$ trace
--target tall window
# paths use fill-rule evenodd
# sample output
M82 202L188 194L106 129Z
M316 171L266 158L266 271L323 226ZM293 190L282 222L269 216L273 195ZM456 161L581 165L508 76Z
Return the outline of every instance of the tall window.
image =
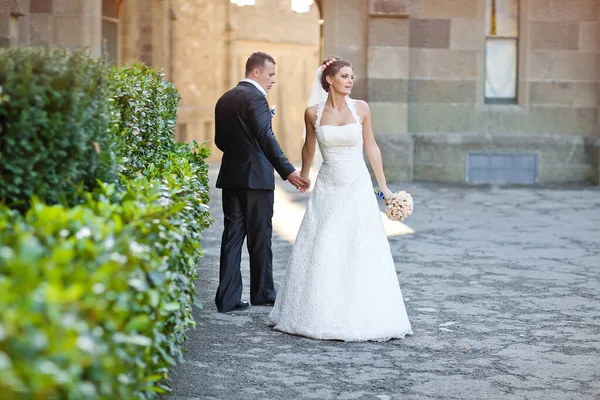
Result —
M118 65L119 57L119 31L118 8L118 0L103 0L102 7L102 52L105 59L112 64Z
M509 104L517 102L517 80L519 21L519 0L486 0L486 31L485 54L485 103L505 103Z

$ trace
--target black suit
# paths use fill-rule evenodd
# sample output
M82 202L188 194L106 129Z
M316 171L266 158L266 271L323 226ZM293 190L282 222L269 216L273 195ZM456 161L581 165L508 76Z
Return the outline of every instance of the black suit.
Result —
M272 255L271 246L274 191L274 169L284 180L296 169L283 154L272 130L271 117L267 100L258 88L247 82L240 82L237 86L224 94L218 101L215 108L215 143L223 153L222 161L216 186L222 189L224 221L224 229L221 247L219 288L214 299L219 311L229 311L241 300L242 286L240 267L242 245L247 234L247 244L250 257L250 299L252 304L262 304L271 302L276 297L272 274Z

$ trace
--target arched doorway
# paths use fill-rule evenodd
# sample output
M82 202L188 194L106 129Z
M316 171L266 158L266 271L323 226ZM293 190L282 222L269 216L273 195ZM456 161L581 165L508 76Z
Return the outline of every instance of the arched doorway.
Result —
M224 89L226 90L235 85L244 75L245 63L248 56L255 51L265 51L275 58L277 65L276 84L267 96L270 106L275 106L275 116L272 121L273 129L284 152L290 160L297 163L301 160L301 148L303 143L304 109L306 108L316 70L322 58L322 22L319 3L315 3L299 12L294 11L291 0L263 0L252 6L238 6L228 1L226 32L227 41L225 59L225 67L228 71L224 78Z

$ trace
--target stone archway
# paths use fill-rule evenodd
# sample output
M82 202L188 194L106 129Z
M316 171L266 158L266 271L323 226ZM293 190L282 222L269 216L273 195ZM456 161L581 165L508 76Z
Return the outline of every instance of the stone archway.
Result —
M322 48L321 15L319 5L311 7L309 12L299 14L291 10L289 3L278 0L265 0L252 7L230 6L227 36L229 40L226 56L226 65L229 65L229 72L224 80L224 88L230 88L244 75L244 68L247 57L254 51L264 51L272 55L277 63L277 83L268 95L269 104L276 107L276 114L273 120L273 129L281 146L289 159L294 162L299 162L301 158L301 149L303 142L304 110L307 105L315 71L322 57Z
M321 46L320 3L312 7L308 13L299 14L291 10L288 0L262 0L252 7L239 7L227 0L103 0L106 5L106 21L118 25L118 38L109 43L109 26L105 27L107 47L118 48L117 64L125 65L140 61L152 66L165 69L167 78L176 84L181 96L176 137L180 140L206 142L211 146L214 135L214 105L221 94L235 85L244 75L244 66L247 58L253 51L264 51L273 55L278 63L278 83L269 95L269 102L278 110L272 124L282 146L292 161L299 161L302 142L303 114L316 68L322 56ZM220 157L218 150L213 148L216 160Z
M295 162L299 161L302 142L303 114L316 68L321 58L320 41L320 11L314 5L309 12L300 14L292 11L287 0L258 0L255 6L238 6L227 0L181 0L171 2L175 18L172 62L173 80L182 97L178 117L178 139L185 141L195 140L206 143L213 151L213 159L220 160L220 152L213 146L214 130L214 106L219 97L226 91L237 84L244 75L245 63L248 56L255 51L263 51L272 55L277 61L277 83L268 97L269 103L276 106L276 115L273 121L273 128L286 154Z

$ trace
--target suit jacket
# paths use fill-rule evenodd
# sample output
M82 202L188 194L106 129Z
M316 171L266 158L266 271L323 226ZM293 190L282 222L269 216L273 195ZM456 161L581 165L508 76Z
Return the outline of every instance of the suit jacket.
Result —
M273 132L271 122L271 115L266 97L255 87L251 84L246 82L240 82L237 86L225 93L218 101L215 107L215 144L223 153L221 165L216 185L219 188L260 189L274 190L274 169L285 180L295 169L282 152Z

